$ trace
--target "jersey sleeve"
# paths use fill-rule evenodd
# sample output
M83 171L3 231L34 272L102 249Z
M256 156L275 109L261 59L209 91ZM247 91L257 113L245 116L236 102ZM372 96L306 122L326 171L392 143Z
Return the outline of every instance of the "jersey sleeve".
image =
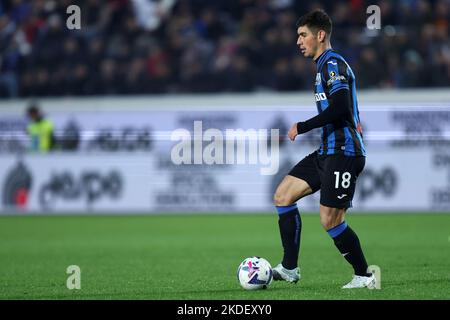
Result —
M322 68L322 76L323 86L328 95L333 95L337 91L343 89L349 90L349 84L350 78L347 65L344 61L335 58L331 58L325 62Z
M350 111L351 107L350 103L349 90L336 90L328 99L330 104L326 109L319 114L312 118L304 122L297 122L297 133L300 134L305 133L315 128L321 127L339 120L347 119L351 115Z

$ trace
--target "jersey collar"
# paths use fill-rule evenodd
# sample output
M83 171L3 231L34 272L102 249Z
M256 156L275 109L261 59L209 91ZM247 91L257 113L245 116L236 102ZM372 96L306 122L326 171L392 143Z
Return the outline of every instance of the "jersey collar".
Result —
M326 49L316 60L314 60L318 66L319 65L323 62L324 57L330 52L332 51L332 48L328 48L330 49Z

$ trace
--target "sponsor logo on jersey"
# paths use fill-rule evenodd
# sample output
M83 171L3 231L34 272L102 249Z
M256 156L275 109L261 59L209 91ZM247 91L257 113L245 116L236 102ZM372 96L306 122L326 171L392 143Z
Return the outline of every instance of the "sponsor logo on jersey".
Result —
M315 99L316 101L320 101L327 100L327 98L325 94L326 93L316 93L315 95Z
M346 82L347 81L346 77L342 75L336 76L335 72L333 71L331 72L330 73L330 78L327 82L327 86L329 86L334 83L334 82L339 80L340 81ZM335 75L332 75L333 74Z

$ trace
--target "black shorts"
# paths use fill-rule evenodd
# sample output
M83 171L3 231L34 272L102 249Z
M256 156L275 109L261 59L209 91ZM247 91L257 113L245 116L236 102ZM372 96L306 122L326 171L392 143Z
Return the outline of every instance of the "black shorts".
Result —
M314 193L320 189L320 204L328 207L337 208L348 208L352 206L352 200L354 195L357 178L364 168L365 162L365 156L360 156L352 157L339 154L331 155L319 155L317 151L306 157L293 167L289 175L299 178L307 182Z

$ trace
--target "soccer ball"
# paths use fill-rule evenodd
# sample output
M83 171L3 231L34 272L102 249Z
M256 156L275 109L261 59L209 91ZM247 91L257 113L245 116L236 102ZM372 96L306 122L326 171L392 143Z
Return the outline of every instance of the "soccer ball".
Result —
M239 266L237 272L238 281L243 288L247 290L265 289L269 286L272 281L273 276L271 264L265 259L260 257L253 256L245 259Z

